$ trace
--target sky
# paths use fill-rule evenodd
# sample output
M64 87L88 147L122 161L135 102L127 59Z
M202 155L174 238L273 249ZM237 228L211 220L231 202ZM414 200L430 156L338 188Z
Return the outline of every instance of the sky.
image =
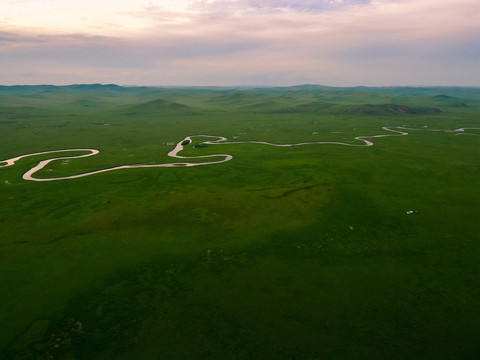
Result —
M303 84L318 84L336 86L480 86L480 0L280 0L0 0L0 85L45 84L63 85L79 83L113 83L121 85L177 86L279 86Z

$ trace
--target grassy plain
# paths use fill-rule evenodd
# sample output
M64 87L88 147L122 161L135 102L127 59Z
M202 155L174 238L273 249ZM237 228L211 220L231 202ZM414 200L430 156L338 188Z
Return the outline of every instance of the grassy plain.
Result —
M23 173L51 155L24 158L15 165L0 169L0 359L370 359L478 359L480 355L480 251L480 131L448 132L431 130L479 126L480 90L464 88L328 88L312 86L257 89L187 88L126 88L96 85L64 87L0 87L0 160L34 152L76 148L100 149L99 156L53 162L37 176L66 176L119 165L175 162L166 155L184 136L199 134L225 136L230 140L287 143L311 141L337 141L355 144L354 136L388 134L381 126L412 126L408 136L376 138L372 147L351 147L331 144L281 148L258 144L224 144L195 148L187 145L182 155L231 154L235 157L227 163L186 168L127 169L71 180L38 183L21 179Z

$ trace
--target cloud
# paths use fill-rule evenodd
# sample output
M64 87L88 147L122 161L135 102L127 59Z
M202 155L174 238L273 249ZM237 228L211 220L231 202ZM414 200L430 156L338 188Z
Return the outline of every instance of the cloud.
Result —
M310 12L334 10L352 6L368 4L371 0L301 0L297 1L287 0L282 1L274 0L269 0L260 2L251 0L245 2L248 6L256 8L285 9L291 9L303 12Z
M30 36L22 36L18 34L11 32L4 31L0 31L0 45L2 42L9 43L19 43L17 42L23 43L27 42L38 41L34 37Z
M303 82L314 82L335 85L442 84L460 84L475 85L480 83L478 40L480 25L477 18L480 8L479 0L458 0L454 3L429 0L413 0L273 1L256 2L252 0L194 1L135 1L104 1L89 17L85 8L76 15L71 10L63 24L73 19L78 23L64 28L42 26L49 18L33 27L7 23L13 12L0 16L0 76L15 83L15 73L24 81L29 73L36 73L35 82L43 78L37 74L45 73L44 81L63 78L65 82L81 82L87 76L97 76L109 82L133 84L140 81L150 85L171 84L221 85L248 84L283 84ZM25 8L33 2L5 0ZM52 1L40 1L47 10L56 4ZM83 0L83 4L91 5L93 0Z
M199 10L213 11L217 10L234 9L240 10L252 8L257 9L267 9L272 10L291 9L303 12L308 12L325 11L370 3L371 0L263 0L263 1L247 0L196 0L188 2L188 7L192 9Z

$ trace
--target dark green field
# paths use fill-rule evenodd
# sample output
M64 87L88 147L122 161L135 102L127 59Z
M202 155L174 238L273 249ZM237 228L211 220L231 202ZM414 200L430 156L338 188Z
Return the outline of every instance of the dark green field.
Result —
M261 144L187 145L181 155L233 154L233 159L225 163L191 167L125 169L74 179L45 182L23 181L22 174L43 160L64 155L40 155L19 160L14 166L0 167L0 359L480 359L480 130L438 131L480 127L480 88L329 88L317 86L253 89L193 88L153 88L88 85L63 87L0 87L0 161L35 152L81 148L99 149L100 154L87 158L55 161L34 175L45 178L68 176L120 165L177 162L166 154L187 135L221 135L232 141L264 141L279 144L322 141L362 144L355 136L390 134L383 126L415 128L406 136L373 138L374 147L359 147L329 144L280 148Z

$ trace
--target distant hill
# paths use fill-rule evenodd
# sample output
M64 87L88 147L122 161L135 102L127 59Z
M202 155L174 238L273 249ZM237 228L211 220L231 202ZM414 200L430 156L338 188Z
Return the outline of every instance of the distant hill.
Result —
M250 91L235 91L224 94L220 93L220 95L213 98L207 102L212 103L219 105L252 105L258 103L261 97L257 96Z
M104 90L108 89L121 90L125 88L114 84L105 84L107 85L99 84L74 84L72 85L61 86L49 85L16 85L8 86L0 85L0 91L7 92L30 91L44 91L67 90L72 90L76 89L83 90Z
M437 103L441 105L444 105L454 107L467 107L467 105L462 99L455 97L444 95L443 94L439 95L433 96L433 100Z
M28 107L22 111L25 115L35 115L41 113L27 108L42 107L46 105L58 112L69 111L67 104L89 112L99 108L106 109L115 108L117 113L128 114L143 114L147 113L189 115L201 114L205 111L262 113L277 114L301 113L308 114L336 114L350 116L358 115L365 116L416 115L453 111L457 108L480 108L480 88L455 87L333 87L310 84L282 87L249 88L245 87L149 87L121 86L114 84L75 84L64 86L44 85L26 86L28 85L0 86L0 105ZM3 109L3 116L14 116L9 109Z
M121 91L127 89L123 87L115 84L72 84L74 85L65 86L65 88L74 89L79 89L98 90L112 90Z
M422 87L402 86L372 87L363 86L347 87L341 87L307 84L302 85L281 87L256 87L251 89L258 91L277 91L281 92L292 91L330 91L353 92L378 93L394 95L411 96L434 96L443 94L443 95L455 97L480 99L480 87L465 87L443 86Z
M441 113L442 112L439 108L419 107L414 107L402 105L394 104L366 104L362 105L342 105L329 108L327 112L334 114L357 115L417 115Z
M219 95L212 97L205 102L211 106L215 106L218 110L231 109L242 111L264 113L268 113L285 106L284 100L278 97L278 95L270 96L269 92L258 92L254 90L233 90L226 93L223 91L215 92L219 94Z
M346 87L339 87L311 84L277 87L234 87L182 86L159 87L136 86L121 86L114 84L103 84L96 83L92 84L75 84L62 86L48 85L22 85L4 86L0 85L0 93L29 92L54 92L58 91L65 92L75 92L79 91L96 92L101 91L108 92L148 92L162 90L171 91L213 93L224 95L224 101L239 99L247 93L252 96L264 95L267 93L271 94L277 92L328 91L367 93L377 93L406 96L447 96L451 97L480 99L480 87L431 86L427 87L399 86L373 87L362 86Z
M149 113L150 114L172 114L193 115L198 113L195 109L189 106L182 104L162 99L158 99L125 108L123 112L128 115L145 114Z
M242 106L242 110L248 111L263 112L272 112L272 109L277 109L282 106L282 102L266 99L267 100L262 100L254 103Z
M325 113L327 109L331 108L336 106L337 104L329 102L323 101L313 101L315 102L306 103L272 111L271 113L275 113L279 114L284 113L310 113L314 114L319 113Z
M127 92L140 92L151 91L153 88L143 87L125 87L113 84L75 84L71 85L62 86L48 85L24 85L4 86L0 85L0 94L43 94L48 93L76 94L81 93L111 95L119 94Z
M282 109L273 111L273 113L301 113L322 114L361 115L400 115L404 114L413 115L441 113L441 110L437 108L419 107L413 107L404 105L392 104L367 104L355 105L339 104L323 101L317 101Z

